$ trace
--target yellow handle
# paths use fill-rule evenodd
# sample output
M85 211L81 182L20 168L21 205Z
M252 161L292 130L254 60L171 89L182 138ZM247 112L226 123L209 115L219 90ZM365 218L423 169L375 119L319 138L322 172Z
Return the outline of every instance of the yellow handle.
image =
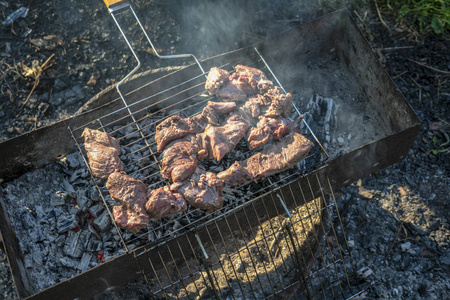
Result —
M104 0L105 3L108 8L110 8L110 7L120 3L125 1L123 0Z

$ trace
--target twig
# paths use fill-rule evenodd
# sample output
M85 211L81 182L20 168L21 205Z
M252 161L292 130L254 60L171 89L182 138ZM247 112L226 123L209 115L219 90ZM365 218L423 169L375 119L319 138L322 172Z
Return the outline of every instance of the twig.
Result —
M362 18L357 12L355 9L354 12L355 14L361 22L366 28L367 30L369 29L367 25L365 23Z
M25 101L22 103L16 116L16 118L18 118L23 108L29 100L34 91L38 85L40 81L40 77L42 74L44 70L51 66L51 61L55 54L52 54L42 65L37 68L36 73L33 74L35 80L32 88Z
M402 72L401 74L397 74L394 78L393 76L393 79L396 79L402 76L407 73L409 72L407 71Z
M382 17L376 1L375 0L375 4L378 15L381 22L388 30L390 33L390 29L385 22Z
M385 256L386 259L389 255L395 244L396 240L397 240L400 233L401 229L403 226L403 222L401 222L398 226L396 234L388 251L386 255Z
M427 68L431 69L431 70L445 74L450 74L450 72L449 71L445 71L432 67L409 58L406 58L410 61Z
M411 46L400 46L398 47L394 47L380 48L376 48L376 50L383 51L393 51L403 49L410 49L415 47Z

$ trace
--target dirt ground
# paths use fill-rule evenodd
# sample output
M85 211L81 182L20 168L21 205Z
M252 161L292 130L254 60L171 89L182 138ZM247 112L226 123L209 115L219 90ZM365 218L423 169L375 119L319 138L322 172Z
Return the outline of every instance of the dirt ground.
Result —
M304 2L290 0L268 1L214 1L133 1L133 6L160 54L193 53L201 59L242 47L265 37L302 24L346 5L380 61L423 123L420 133L407 157L399 163L342 189L339 206L357 268L367 267L372 271L366 280L371 284L361 298L404 299L444 299L450 296L450 243L449 210L450 162L449 157L450 135L450 37L429 33L419 36L412 26L400 23L390 16L380 14L372 4L362 7L343 1L326 2L322 1ZM25 0L21 1L0 1L0 21L24 5L28 9L28 14L11 25L0 25L0 142L71 116L94 95L123 78L136 65L133 58L102 1L51 0L47 2ZM156 58L150 47L134 42L144 70L188 63L182 60L163 60ZM17 299L15 293L5 254L0 246L0 298ZM138 29L128 25L132 37L138 36Z

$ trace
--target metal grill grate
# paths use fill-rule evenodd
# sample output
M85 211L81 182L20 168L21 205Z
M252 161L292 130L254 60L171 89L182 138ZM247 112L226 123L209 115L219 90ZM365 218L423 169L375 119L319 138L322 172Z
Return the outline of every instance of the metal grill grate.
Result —
M215 298L242 297L252 294L257 298L261 296L293 295L301 290L307 298L316 298L318 294L347 297L351 292L349 272L355 272L349 255L346 261L331 219L331 210L335 208L334 199L326 199L325 194L309 199L304 193L314 194L313 186L323 191L319 178L317 184L302 188L299 179L329 156L306 122L301 131L304 135L315 141L315 146L307 158L293 168L268 178L257 184L250 182L235 188L224 188L224 207L213 214L191 207L185 212L150 222L148 230L133 234L116 227L125 252L129 252L140 246L134 255L145 256L146 260L138 259L146 281L153 295L168 298L185 298L200 297L206 293ZM124 163L127 174L141 180L151 189L167 185L159 173L162 155L157 152L154 136L156 126L167 118L175 114L186 117L200 113L207 102L216 99L204 92L205 74L200 74L150 96L142 95L139 88L129 92L124 96L137 98L131 105L124 102L125 106L92 122L78 128L69 128L88 168L88 163L81 136L82 131L87 127L106 131L120 141L122 152L120 158ZM214 161L206 162L205 169L217 172L229 167L235 160L242 160L254 154L243 139L223 160L220 164ZM256 54L240 58L221 67L230 70L232 65L243 64L263 70L272 81L280 83L256 48ZM111 207L118 204L110 198L104 180L92 177L112 220ZM326 226L332 228L334 244L325 238ZM295 104L291 118L296 119L301 115ZM289 210L287 205L286 196L294 200ZM288 194L283 190L287 187L291 190ZM262 207L263 211L256 211Z
M157 152L154 136L156 126L167 118L173 115L173 110L182 117L187 117L200 113L209 100L215 101L215 97L207 95L204 89L205 78L202 74L164 90L158 94L142 97L133 103L104 116L91 123L78 128L70 129L78 147L88 168L88 162L81 135L84 128L89 127L93 129L103 130L119 140L122 150L121 159L125 166L126 173L135 178L142 180L151 190L168 184L159 173L161 165L162 154ZM268 192L276 186L295 180L302 174L309 170L328 155L322 150L320 142L316 139L316 145L307 158L294 168L265 180L259 184L247 183L235 188L226 188L224 191L225 207L212 215L191 207L184 213L165 218L161 221L150 223L149 230L132 236L126 231L117 228L126 252L147 242L159 242L180 234L191 227L193 223L202 222L209 218L222 214L226 211L238 207L247 200ZM234 150L227 155L220 164L214 161L206 162L205 169L212 171L218 171L227 168L235 161L250 157L256 151L250 151L244 138ZM113 220L111 213L113 206L119 204L109 198L109 193L105 186L105 181L91 176ZM270 76L271 72L267 68L259 55L242 58L232 64L244 64L260 68ZM311 139L316 138L308 126L302 132ZM293 118L298 117L299 111L297 107L294 111ZM130 93L139 93L139 88ZM172 226L171 230L165 229Z

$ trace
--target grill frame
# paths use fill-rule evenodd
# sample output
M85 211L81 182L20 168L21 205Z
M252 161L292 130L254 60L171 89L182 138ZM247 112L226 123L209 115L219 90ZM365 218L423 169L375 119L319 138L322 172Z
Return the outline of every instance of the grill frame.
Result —
M366 105L373 108L386 128L386 133L379 138L353 148L341 155L334 156L328 161L326 166L317 171L320 178L329 178L332 189L352 182L371 173L376 172L402 159L412 145L418 133L421 123L411 108L377 60L370 47L351 19L350 15L346 10L342 10L259 43L257 46L268 61L278 61L281 56L291 59L305 48L319 49L324 52L334 46L339 57L354 74L360 87L368 97ZM2 143L0 147L0 178L4 181L11 180L32 169L41 167L70 153L76 149L67 127L75 127L85 124L109 112L117 110L123 105L113 87L99 95L86 112L55 124L20 136ZM132 254L124 254L105 263L38 293L34 291L24 266L23 257L7 215L3 198L0 195L0 227L19 298L45 299L59 297L69 294L74 297L87 298L140 278L140 261ZM149 73L135 77L123 86L124 94L146 83L158 81L161 85L183 80L198 71L198 66L190 66L156 79ZM241 49L202 61L205 69L229 62L249 49ZM149 94L158 93L158 86L147 89ZM281 69L288 67L281 63L273 67ZM292 90L291 86L285 84L286 90ZM284 73L275 70L276 75ZM133 95L126 100L133 101ZM120 278L115 274L123 274ZM286 82L283 77L280 82Z

